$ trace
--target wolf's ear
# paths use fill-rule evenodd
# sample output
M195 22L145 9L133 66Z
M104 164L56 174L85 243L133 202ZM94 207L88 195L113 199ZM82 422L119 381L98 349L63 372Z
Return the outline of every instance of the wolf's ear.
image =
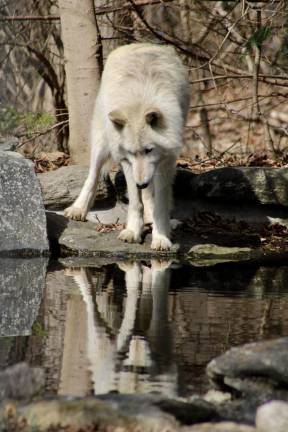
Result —
M153 128L163 127L164 125L163 117L162 113L158 110L157 109L153 109L145 114L145 119L147 124L151 126Z
M108 115L108 116L111 121L116 127L117 129L122 130L125 125L127 120L125 116L122 114L120 110L112 110Z

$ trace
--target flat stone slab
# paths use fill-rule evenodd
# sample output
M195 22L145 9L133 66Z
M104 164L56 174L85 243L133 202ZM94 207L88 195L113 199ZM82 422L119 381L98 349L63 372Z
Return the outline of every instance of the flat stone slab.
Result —
M59 257L78 256L129 259L155 258L160 257L169 259L178 257L196 266L206 266L213 265L223 262L259 262L270 261L288 258L288 249L274 250L260 249L257 235L230 233L211 233L208 237L182 231L180 226L173 234L174 245L170 251L155 251L151 249L151 234L147 234L142 244L134 243L125 243L117 238L120 231L116 229L111 231L101 224L103 232L99 232L99 226L92 222L83 222L71 220L62 215L52 212L47 212L47 224L49 240L54 253Z
M48 243L46 229L46 220L40 187L31 163L18 154L13 152L0 152L0 206L1 210L0 217L0 255L39 255L48 253Z
M85 256L112 257L127 258L149 258L155 256L176 256L179 247L177 245L173 246L172 250L160 252L154 251L150 248L151 236L148 236L142 245L134 243L130 244L122 241L117 238L120 231L98 232L94 223L90 222L82 222L71 220L63 216L52 212L47 214L48 236L53 245L59 248L60 256L72 256L70 255Z

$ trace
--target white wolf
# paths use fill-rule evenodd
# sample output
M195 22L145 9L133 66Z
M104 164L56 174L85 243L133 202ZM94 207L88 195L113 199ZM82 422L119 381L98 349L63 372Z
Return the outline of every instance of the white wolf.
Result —
M78 197L70 208L65 209L65 215L73 219L84 220L94 199L97 182L103 165L111 158L121 164L126 178L129 200L128 214L126 228L120 232L119 238L127 242L140 242L144 223L152 222L152 241L151 248L157 250L167 250L171 248L170 233L170 214L173 176L175 171L175 163L182 147L183 131L189 104L189 88L186 70L173 48L148 44L131 44L116 49L108 57L104 70L98 95L96 100L91 129L91 157L89 175Z

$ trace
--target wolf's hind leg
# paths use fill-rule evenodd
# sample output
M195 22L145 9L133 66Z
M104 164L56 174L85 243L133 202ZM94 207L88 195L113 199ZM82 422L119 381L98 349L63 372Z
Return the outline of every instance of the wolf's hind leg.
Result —
M96 192L96 188L102 167L107 160L109 155L102 132L97 132L94 140L92 144L90 165L89 172L88 176L81 191L79 195L73 204L69 207L64 210L64 215L72 219L84 221L89 210L94 200Z

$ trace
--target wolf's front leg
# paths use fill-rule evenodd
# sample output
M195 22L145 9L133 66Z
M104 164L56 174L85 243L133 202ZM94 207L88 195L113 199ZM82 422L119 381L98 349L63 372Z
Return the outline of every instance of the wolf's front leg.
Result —
M174 167L169 165L164 169L160 169L155 175L153 179L154 187L154 193L153 202L154 206L153 213L153 218L152 239L151 248L155 250L169 250L172 246L170 239L170 214L172 199L172 182Z
M69 207L64 210L64 215L72 219L84 221L88 212L90 208L93 203L96 193L96 188L99 177L103 164L105 163L109 156L103 135L100 131L96 134L93 144L92 142L91 154L90 167L88 176L81 191L79 195L73 204Z
M129 163L125 161L121 163L124 173L126 179L129 201L128 212L127 219L126 228L121 231L118 238L122 240L130 243L137 242L141 242L141 238L143 227L143 205L141 199L141 192L137 187L132 174L132 169Z

